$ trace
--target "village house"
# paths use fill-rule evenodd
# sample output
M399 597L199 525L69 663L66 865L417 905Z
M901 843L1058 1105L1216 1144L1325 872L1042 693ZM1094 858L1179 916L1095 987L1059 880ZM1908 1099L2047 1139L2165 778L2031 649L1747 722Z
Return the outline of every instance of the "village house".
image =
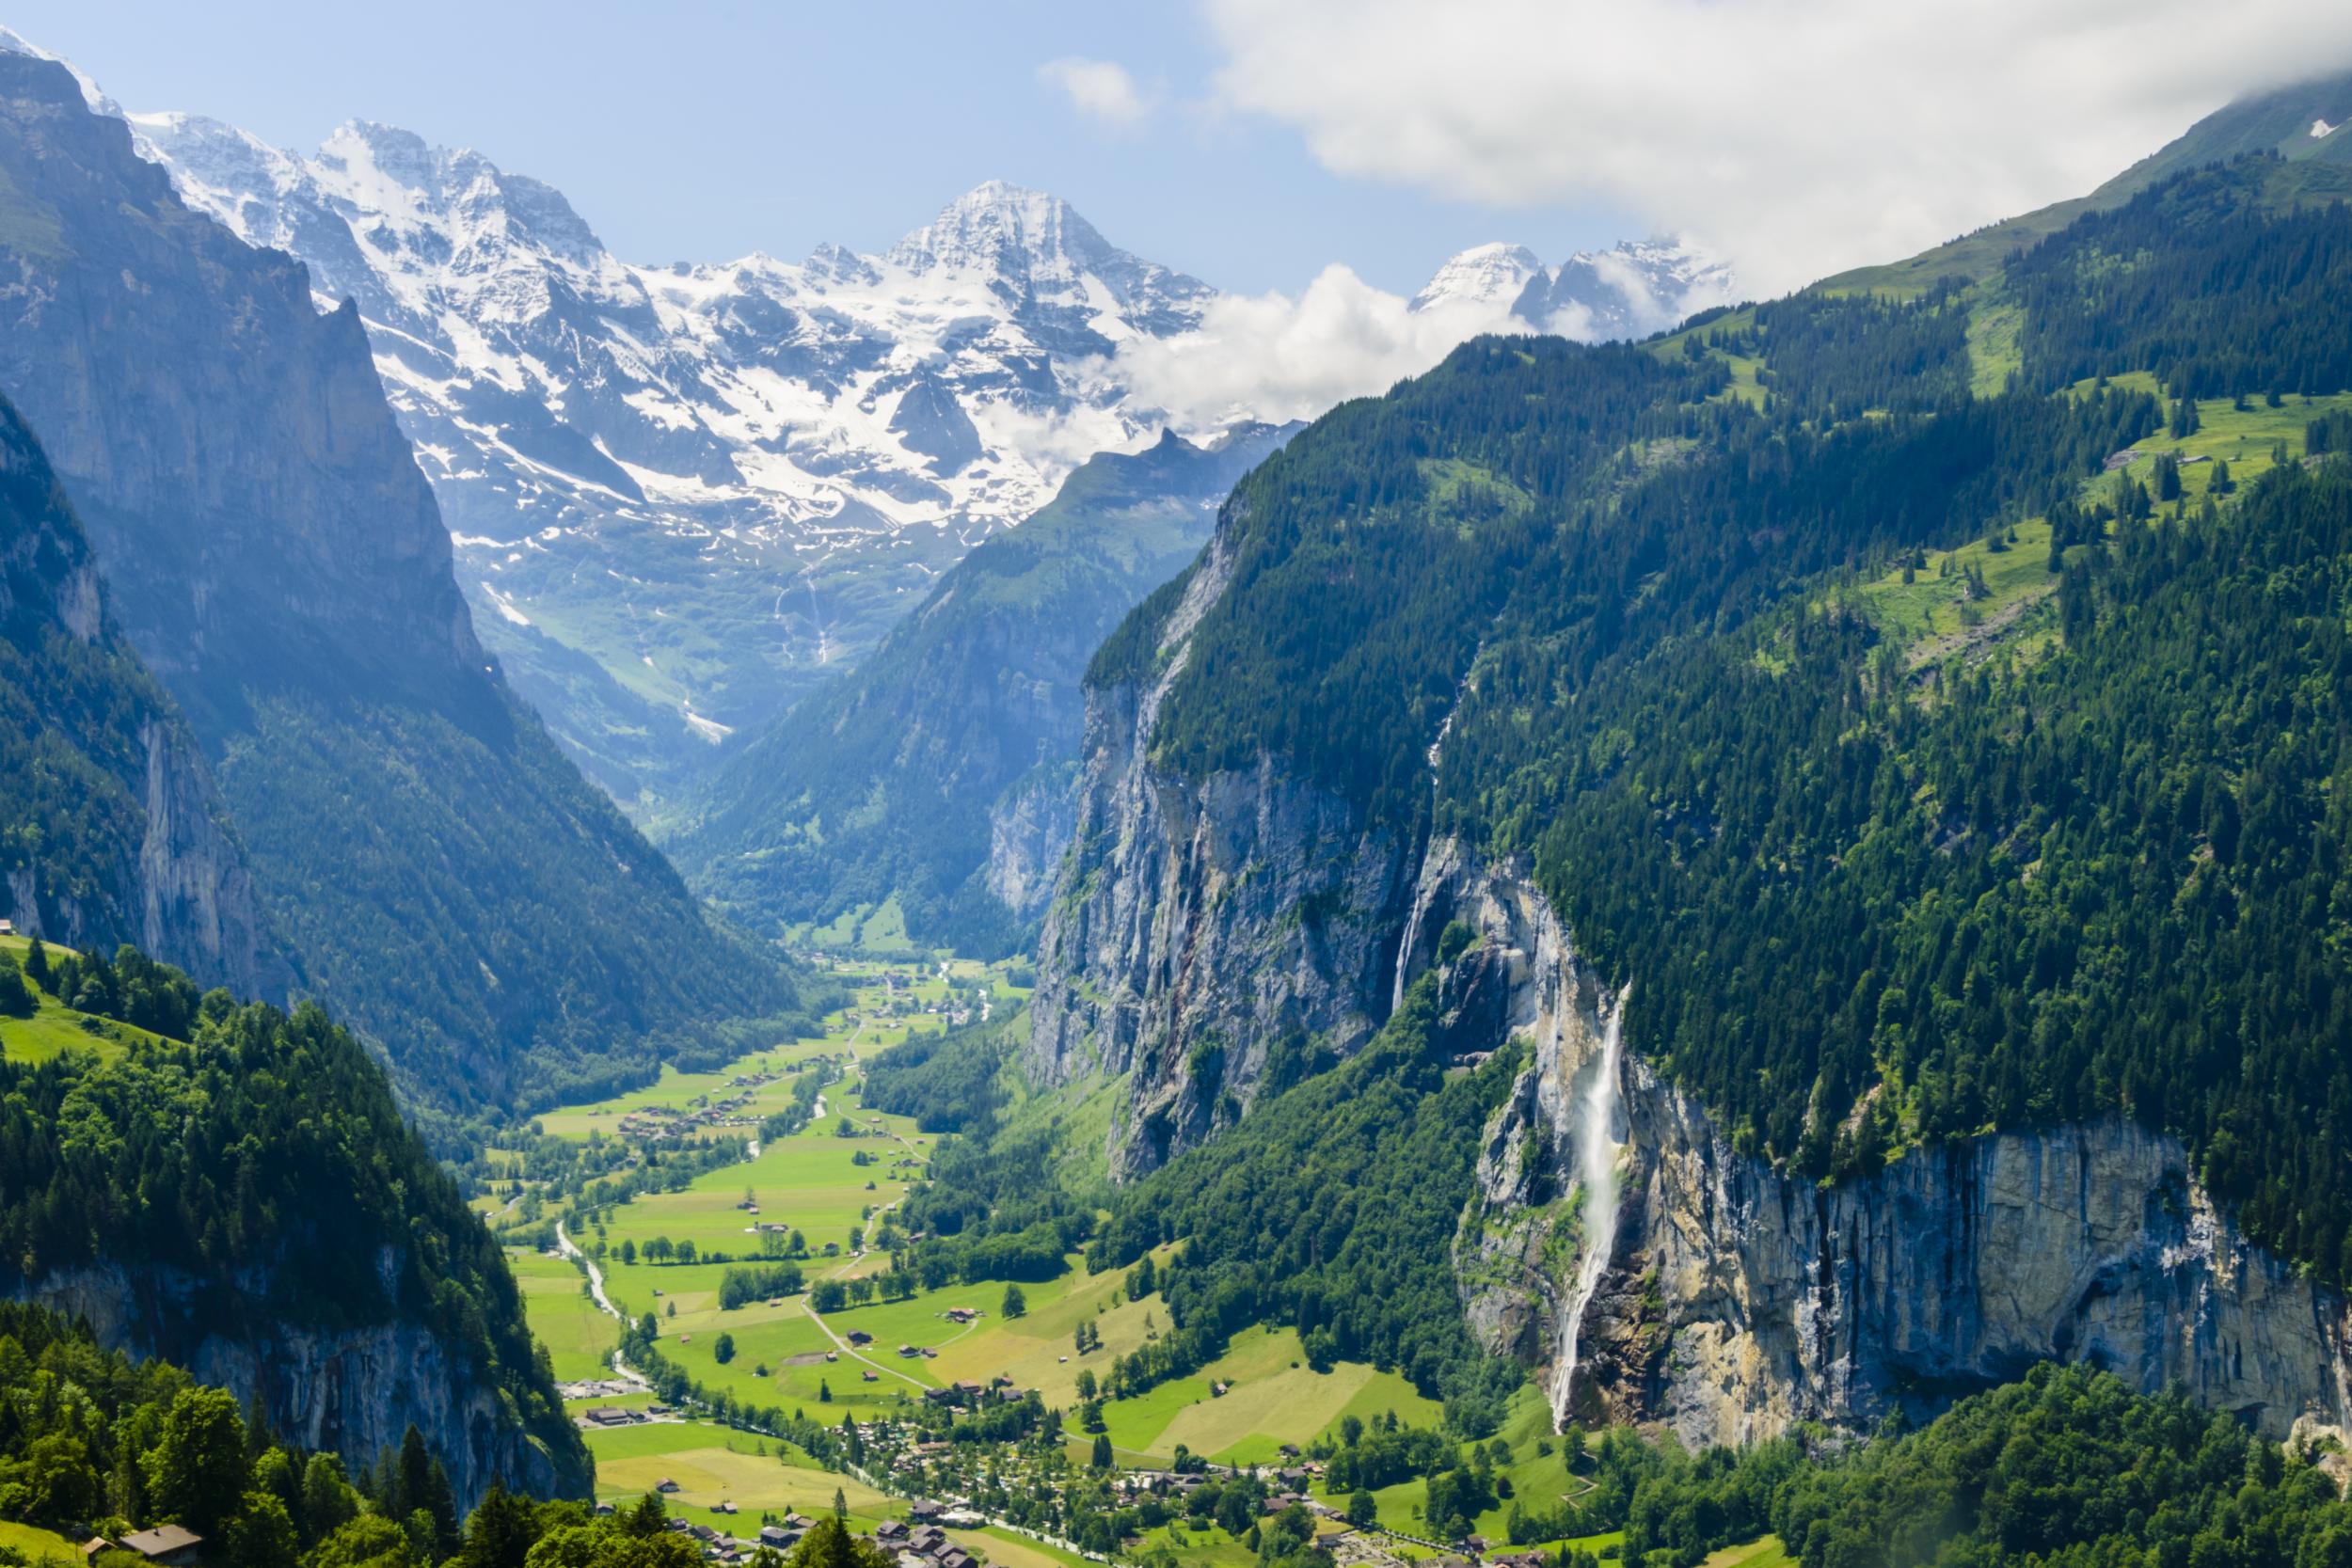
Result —
M194 1568L202 1561L203 1538L178 1524L167 1524L123 1536L118 1544L96 1538L82 1547L86 1560L93 1560L103 1551L118 1547L165 1568Z

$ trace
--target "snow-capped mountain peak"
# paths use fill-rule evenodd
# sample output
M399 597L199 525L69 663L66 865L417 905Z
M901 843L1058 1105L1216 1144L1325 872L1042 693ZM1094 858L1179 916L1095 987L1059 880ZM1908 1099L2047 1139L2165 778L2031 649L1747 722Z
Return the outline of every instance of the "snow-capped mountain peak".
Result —
M212 119L171 114L127 117L143 153L168 169L184 198L252 243L284 248L308 263L323 309L356 300L389 395L436 489L482 635L577 758L626 799L691 771L697 742L764 725L826 673L867 648L932 578L980 539L1036 512L1077 463L1097 451L1138 449L1159 434L1164 410L1127 381L1138 352L1200 330L1222 297L1206 283L1119 248L1058 197L1000 181L976 186L879 256L825 244L797 264L757 252L727 262L640 266L621 261L554 187L393 126L355 119L305 157ZM1501 325L1507 313L1581 336L1632 336L1705 279L1704 260L1671 247L1623 247L1550 271L1523 247L1495 244L1453 258L1414 303L1472 302L1462 322Z
M1535 253L1525 246L1497 242L1478 245L1461 251L1444 262L1408 304L1414 312L1453 304L1512 305L1523 293L1531 278L1549 276L1547 268Z
M1000 181L988 181L946 204L930 223L910 232L885 253L885 261L912 272L987 270L1014 274L1072 274L1110 248L1098 233L1063 200L1049 194Z
M1049 194L1001 181L990 181L949 202L930 223L907 234L878 260L917 277L977 283L1019 311L1031 305L1057 308L1071 317L1048 330L1061 335L1077 326L1101 341L1099 348L1072 336L1055 346L1073 354L1106 351L1111 342L1136 330L1159 336L1191 324L1216 293L1209 285L1114 247L1067 202Z
M1101 367L1120 341L1186 331L1216 295L1207 285L1119 249L1060 198L1000 182L977 186L881 257L822 245L801 265L758 253L725 263L641 267L620 261L554 187L392 126L355 119L308 157L277 150L220 122L178 114L129 117L141 150L170 171L184 198L252 243L285 248L309 263L323 306L357 300L391 401L436 486L484 637L590 768L628 796L630 746L663 752L767 721L830 668L871 644L907 599L978 539L1036 511L1079 459L1158 434L1152 413L1128 413Z
M1736 281L1729 266L1685 240L1655 238L1622 243L1605 251L1579 251L1554 271L1530 278L1513 312L1540 329L1584 341L1640 338L1669 328L1698 310L1732 302Z

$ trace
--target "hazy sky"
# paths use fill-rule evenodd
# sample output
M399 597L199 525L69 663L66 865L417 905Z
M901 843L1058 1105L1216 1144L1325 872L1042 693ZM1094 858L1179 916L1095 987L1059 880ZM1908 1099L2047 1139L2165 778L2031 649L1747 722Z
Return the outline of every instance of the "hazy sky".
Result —
M561 188L616 254L637 262L725 259L756 249L797 260L821 240L877 250L929 218L946 198L990 177L1035 185L1068 198L1116 244L1232 290L1301 289L1327 262L1345 260L1369 280L1408 294L1453 251L1493 238L1525 242L1554 261L1581 245L1610 243L1641 225L1591 200L1557 199L1507 209L1323 170L1295 130L1269 118L1211 107L1208 77L1222 56L1205 21L1185 4L988 3L554 5L535 0L417 0L358 8L246 0L17 0L0 6L0 23L75 63L129 110L182 109L229 120L275 144L308 152L342 120L359 117L402 125L440 145L463 145Z

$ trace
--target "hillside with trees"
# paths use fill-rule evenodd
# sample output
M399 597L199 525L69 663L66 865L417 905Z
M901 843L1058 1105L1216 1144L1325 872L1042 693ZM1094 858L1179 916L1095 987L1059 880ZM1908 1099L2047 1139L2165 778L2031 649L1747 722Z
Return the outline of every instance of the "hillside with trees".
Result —
M383 1070L312 1003L289 1013L211 990L126 947L113 958L33 948L23 965L26 981L87 1018L88 1045L38 1060L0 1059L0 1291L35 1302L77 1303L101 1285L114 1298L110 1319L129 1345L183 1366L230 1345L259 1352L305 1337L330 1353L338 1337L387 1329L416 1331L448 1369L436 1399L463 1406L477 1389L506 1429L485 1449L448 1458L464 1496L481 1489L503 1451L512 1480L570 1492L585 1482L588 1462L523 1320L521 1299L499 1248L396 1106ZM293 1431L330 1414L295 1405L302 1387L278 1382L275 1356L253 1355L254 1386L239 1391ZM366 1397L394 1410L409 1397L402 1389L371 1389ZM436 1439L474 1444L474 1434L453 1431Z

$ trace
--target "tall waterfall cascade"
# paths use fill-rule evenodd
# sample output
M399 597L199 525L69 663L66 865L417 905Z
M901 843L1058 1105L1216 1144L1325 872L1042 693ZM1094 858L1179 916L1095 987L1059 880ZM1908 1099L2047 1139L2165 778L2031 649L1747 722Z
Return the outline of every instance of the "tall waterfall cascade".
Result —
M1629 987L1613 998L1602 1022L1602 1049L1587 1067L1588 1079L1574 1101L1573 1133L1577 1178L1583 1198L1581 1216L1582 1243L1574 1288L1563 1303L1556 1338L1560 1350L1550 1393L1555 1432L1566 1429L1582 1319L1597 1289L1613 1250L1619 1211L1618 1158L1621 1147L1621 1032Z

